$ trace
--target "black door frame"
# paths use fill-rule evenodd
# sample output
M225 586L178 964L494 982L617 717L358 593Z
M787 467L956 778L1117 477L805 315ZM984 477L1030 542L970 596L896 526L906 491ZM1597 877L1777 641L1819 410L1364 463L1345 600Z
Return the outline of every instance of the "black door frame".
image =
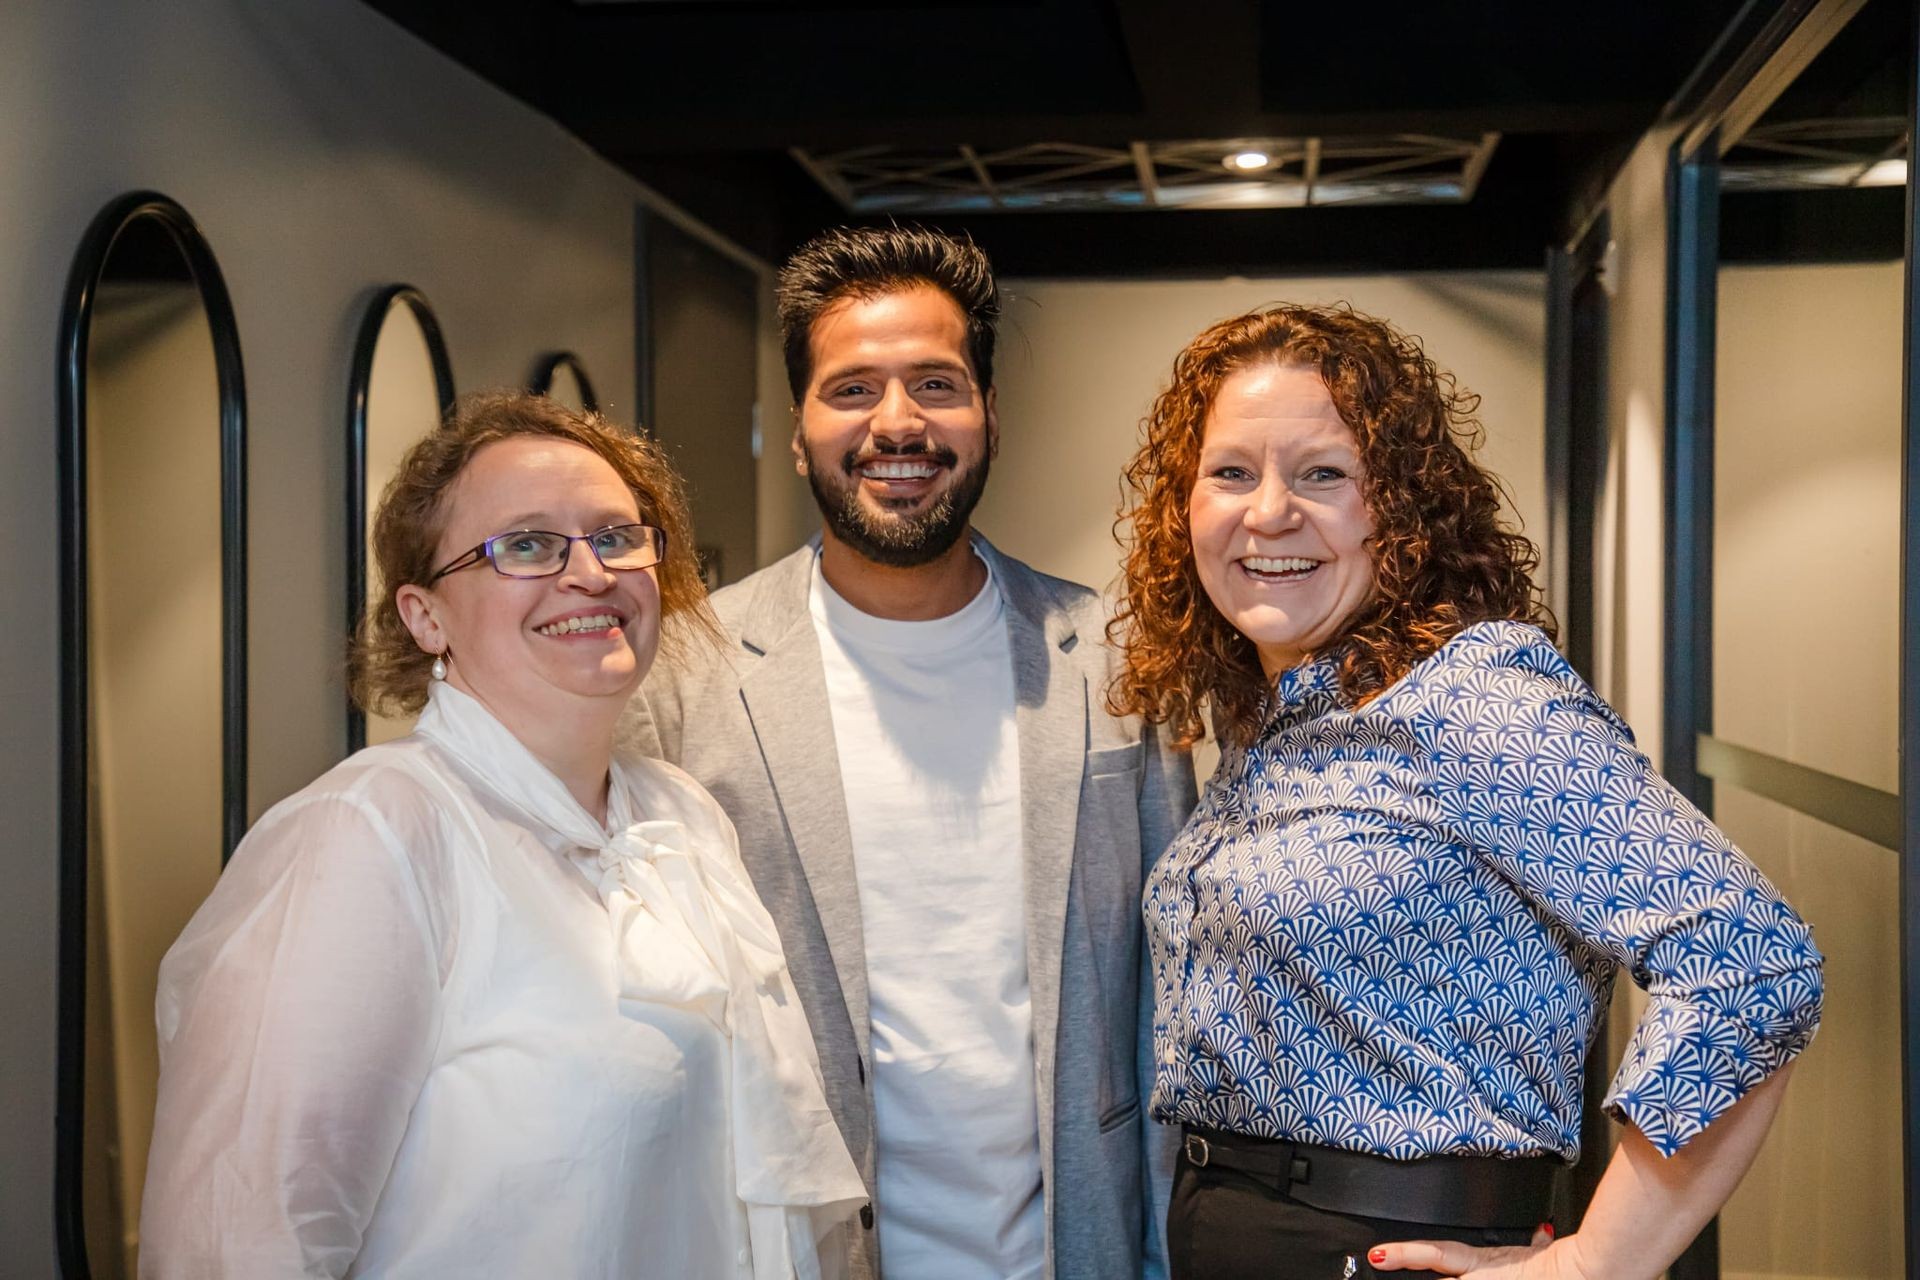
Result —
M346 440L346 637L356 638L368 604L369 578L367 539L379 494L368 491L369 400L374 359L388 318L396 308L406 307L417 324L429 356L440 417L450 414L457 394L448 348L437 315L421 290L404 283L394 283L376 290L363 306L351 356L348 380ZM366 746L366 716L349 691L346 700L346 753L351 754Z
M1583 678L1594 681L1597 604L1593 569L1597 520L1596 496L1603 479L1608 446L1606 403L1608 344L1610 218L1603 209L1568 247L1551 249L1547 257L1547 402L1545 448L1548 518L1546 534L1547 601L1559 623L1562 649Z
M1545 456L1547 488L1545 554L1547 604L1559 623L1560 647L1582 678L1595 684L1597 598L1594 568L1598 505L1608 455L1607 390L1611 231L1609 215L1601 208L1567 246L1551 248L1547 256L1547 351ZM1554 1216L1563 1231L1577 1230L1608 1162L1610 1121L1603 1107L1611 1058L1608 1029L1604 1018L1596 1027L1587 1055L1581 1125L1581 1158L1563 1185L1563 1199L1556 1202Z
M1920 1277L1920 348L1920 295L1916 291L1914 266L1920 247L1920 203L1915 199L1914 150L1916 119L1920 119L1920 49L1915 48L1910 65L1908 116L1909 179L1906 188L1904 322L1903 340L1900 655L1900 927L1901 931L1904 1214L1905 1258L1908 1278ZM1916 5L1915 31L1920 31L1920 5Z
M213 249L197 223L179 203L155 191L134 191L105 205L84 232L69 274L59 321L57 364L59 623L62 656L59 679L59 982L53 1214L56 1271L65 1280L86 1280L90 1274L82 1209L88 940L87 925L92 683L91 658L90 562L99 550L89 546L87 424L88 356L94 304L113 247L129 224L147 218L162 227L188 267L205 309L217 378L221 511L222 864L231 854L247 828L247 696L246 393L240 339L233 304Z

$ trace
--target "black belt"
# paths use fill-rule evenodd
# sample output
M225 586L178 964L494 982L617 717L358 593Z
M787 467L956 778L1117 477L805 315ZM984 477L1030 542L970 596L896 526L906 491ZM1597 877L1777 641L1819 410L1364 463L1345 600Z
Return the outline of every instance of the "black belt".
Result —
M1459 1156L1437 1156L1402 1162L1374 1155L1183 1126L1183 1156L1195 1168L1223 1168L1254 1176L1293 1199L1317 1209L1356 1216L1447 1226L1529 1230L1551 1219L1558 1174L1564 1166L1557 1159L1542 1157L1511 1159Z

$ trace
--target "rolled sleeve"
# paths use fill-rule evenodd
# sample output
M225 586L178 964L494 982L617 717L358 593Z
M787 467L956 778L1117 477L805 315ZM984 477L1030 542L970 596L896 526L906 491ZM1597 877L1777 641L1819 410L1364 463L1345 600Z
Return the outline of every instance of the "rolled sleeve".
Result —
M1807 926L1760 871L1711 822L1655 772L1621 719L1583 683L1539 631L1502 623L1480 644L1468 644L1448 679L1451 696L1430 703L1440 709L1420 727L1436 765L1432 798L1457 836L1483 856L1534 906L1591 950L1625 968L1651 999L1605 1102L1609 1113L1636 1126L1665 1156L1677 1151L1752 1088L1804 1049L1818 1027L1822 996L1821 958Z
M1664 1155L1673 1155L1748 1091L1802 1051L1811 1040L1819 1020L1822 979L1817 957L1809 967L1719 992L1655 995L1635 1032L1604 1104L1610 1114L1635 1126ZM1728 1006L1777 1001L1783 1017Z

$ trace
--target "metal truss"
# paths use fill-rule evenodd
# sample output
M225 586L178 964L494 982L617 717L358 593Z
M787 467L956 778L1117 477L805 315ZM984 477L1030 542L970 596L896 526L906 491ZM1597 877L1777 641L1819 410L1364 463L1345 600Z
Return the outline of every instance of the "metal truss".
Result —
M1488 132L1469 138L1406 134L1369 138L1255 138L1131 143L1115 146L1041 142L985 152L964 144L953 149L870 146L828 153L792 149L792 157L851 213L948 213L1171 209L1285 208L1306 206L1464 203L1472 198L1501 135ZM1234 168L1228 158L1238 156L1262 161Z
M1756 124L1722 157L1720 183L1725 190L1755 191L1899 185L1905 181L1909 131L1905 116L1810 119Z

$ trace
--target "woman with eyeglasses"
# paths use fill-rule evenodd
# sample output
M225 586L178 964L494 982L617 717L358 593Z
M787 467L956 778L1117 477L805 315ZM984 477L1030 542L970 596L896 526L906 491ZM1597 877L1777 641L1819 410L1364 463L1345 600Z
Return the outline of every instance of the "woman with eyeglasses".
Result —
M711 630L680 485L657 446L539 396L498 394L469 399L407 455L382 500L372 542L383 589L354 642L354 695L366 709L420 714L411 736L359 752L263 816L162 965L157 1006L163 1066L142 1218L141 1273L147 1277L414 1276L612 1277L658 1275L808 1280L833 1269L837 1228L866 1195L825 1103L812 1042L772 924L744 872L732 827L708 793L670 764L614 756L615 722L660 650L678 658Z

